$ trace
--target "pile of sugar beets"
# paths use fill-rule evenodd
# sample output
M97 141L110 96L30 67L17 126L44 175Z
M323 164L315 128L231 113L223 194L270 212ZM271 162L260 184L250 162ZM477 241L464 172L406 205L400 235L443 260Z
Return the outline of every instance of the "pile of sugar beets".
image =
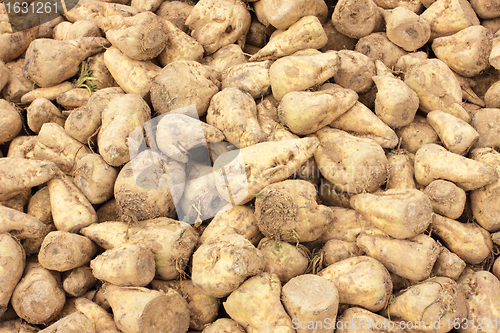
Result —
M493 0L344 0L329 4L322 0L200 0L196 2L153 0L81 0L53 20L23 31L12 30L5 3L0 3L0 235L0 333L40 332L79 333L294 332L487 333L500 331L500 71L500 2Z

